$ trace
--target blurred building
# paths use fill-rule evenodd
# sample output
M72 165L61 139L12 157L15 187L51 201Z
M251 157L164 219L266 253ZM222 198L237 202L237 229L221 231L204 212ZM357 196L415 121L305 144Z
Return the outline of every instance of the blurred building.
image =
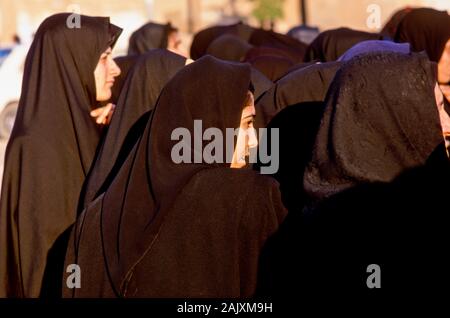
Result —
M151 19L155 21L164 23L170 21L181 30L188 43L191 33L210 25L219 24L227 24L242 20L257 27L258 22L252 15L252 11L258 0L95 0L0 0L0 44L4 44L12 41L14 34L18 34L24 40L30 39L33 33L44 18L56 12L80 10L82 14L102 16L110 16L113 23L122 27L124 31L118 44L119 49L124 49L127 44L128 36L141 25ZM382 25L395 11L406 6L431 6L439 9L450 10L450 0L304 0L306 5L306 15L309 25L317 26L322 30L343 26L370 31L378 31L377 27L367 22L374 4L378 9L379 19ZM283 18L276 21L275 30L285 32L292 27L301 23L301 0L283 0Z
M380 30L372 24L367 22L368 18L374 11L374 4L379 10L381 26L389 19L394 12L407 6L414 7L432 7L441 10L450 10L450 0L306 0L307 4L307 14L310 24L318 26L322 30L344 26L367 31L376 32Z

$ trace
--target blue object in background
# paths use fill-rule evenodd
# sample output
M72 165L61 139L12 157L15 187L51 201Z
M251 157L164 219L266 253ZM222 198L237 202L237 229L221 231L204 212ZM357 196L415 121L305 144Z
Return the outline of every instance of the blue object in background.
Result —
M13 48L2 48L4 49L0 49L0 66L1 66L3 62L10 53L11 53L12 49Z

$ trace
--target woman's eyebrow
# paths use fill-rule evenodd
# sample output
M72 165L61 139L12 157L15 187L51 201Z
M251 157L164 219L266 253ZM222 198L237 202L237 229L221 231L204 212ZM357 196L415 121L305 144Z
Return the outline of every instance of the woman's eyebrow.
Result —
M243 118L241 119L245 120L251 118L253 119L255 116L254 114L250 114L248 115L247 115Z

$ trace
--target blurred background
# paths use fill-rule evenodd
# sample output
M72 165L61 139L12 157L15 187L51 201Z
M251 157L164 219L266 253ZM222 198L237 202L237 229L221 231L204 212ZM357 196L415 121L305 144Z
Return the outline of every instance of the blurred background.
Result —
M231 24L241 21L256 27L261 27L282 33L286 33L295 26L304 25L312 27L317 32L343 26L370 32L379 32L390 17L398 10L407 7L431 7L441 10L450 10L450 0L95 0L0 0L0 175L3 168L4 149L14 120L20 93L24 60L34 32L45 18L57 12L73 12L88 15L111 17L111 22L123 28L123 32L114 51L115 56L127 53L128 39L131 33L150 20L154 22L163 23L170 22L179 29L182 40L182 50L188 53L193 35L200 30L209 26Z
M170 22L180 29L184 40L183 44L188 50L193 33L211 25L224 24L231 24L237 21L243 21L253 26L272 27L276 32L285 33L291 28L305 22L309 25L317 27L322 31L327 29L345 26L361 30L376 32L380 30L383 24L396 10L409 6L428 6L443 10L450 10L450 0L125 0L76 0L0 0L0 46L6 46L14 44L18 36L22 42L30 41L34 32L42 21L49 15L59 12L75 12L88 15L105 16L110 16L113 23L122 27L124 31L116 48L116 55L126 51L129 35L139 27L150 20L161 23ZM373 9L375 4L379 10L381 26L368 25L367 20Z

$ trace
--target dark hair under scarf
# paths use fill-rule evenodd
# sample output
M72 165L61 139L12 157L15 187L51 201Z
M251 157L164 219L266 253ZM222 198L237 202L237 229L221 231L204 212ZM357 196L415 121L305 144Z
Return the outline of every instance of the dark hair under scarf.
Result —
M435 10L430 8L420 8L416 9L412 9L403 19L398 28L395 38L395 42L406 42L410 43L413 50L417 52L426 51L431 61L439 62L445 47L446 42L450 39L450 17L447 12Z
M153 109L162 90L167 83L185 64L186 58L163 49L156 49L142 55L129 75L123 89L107 132L98 151L95 161L85 183L84 207L91 202L102 189L106 189L140 136L141 136L149 115L149 111Z
M368 40L382 40L381 34L363 32L346 28L339 28L337 29L328 30L319 34L319 36L311 43L306 52L304 61L307 62L317 60L317 61L326 62L335 61L343 54L357 43Z
M0 297L37 297L40 293L49 250L61 234L75 221L77 202L83 181L90 167L99 138L99 130L89 111L97 105L94 72L101 55L109 46L113 46L121 30L110 23L108 18L81 16L81 28L67 28L68 13L52 15L42 23L37 31L26 58L22 90L17 116L6 153L5 171L3 176L0 219Z
M322 199L356 185L373 182L390 182L400 173L407 169L422 165L442 140L442 135L434 93L436 81L436 65L430 62L425 56L417 54L409 55L394 53L375 53L357 57L344 64L335 76L326 101L326 108L316 140L312 159L305 173L304 188L313 199Z
M128 55L138 54L142 54L147 52L152 49L162 48L163 49L167 48L169 32L172 30L175 30L170 23L164 25L150 22L137 29L139 30L134 31L129 40Z

